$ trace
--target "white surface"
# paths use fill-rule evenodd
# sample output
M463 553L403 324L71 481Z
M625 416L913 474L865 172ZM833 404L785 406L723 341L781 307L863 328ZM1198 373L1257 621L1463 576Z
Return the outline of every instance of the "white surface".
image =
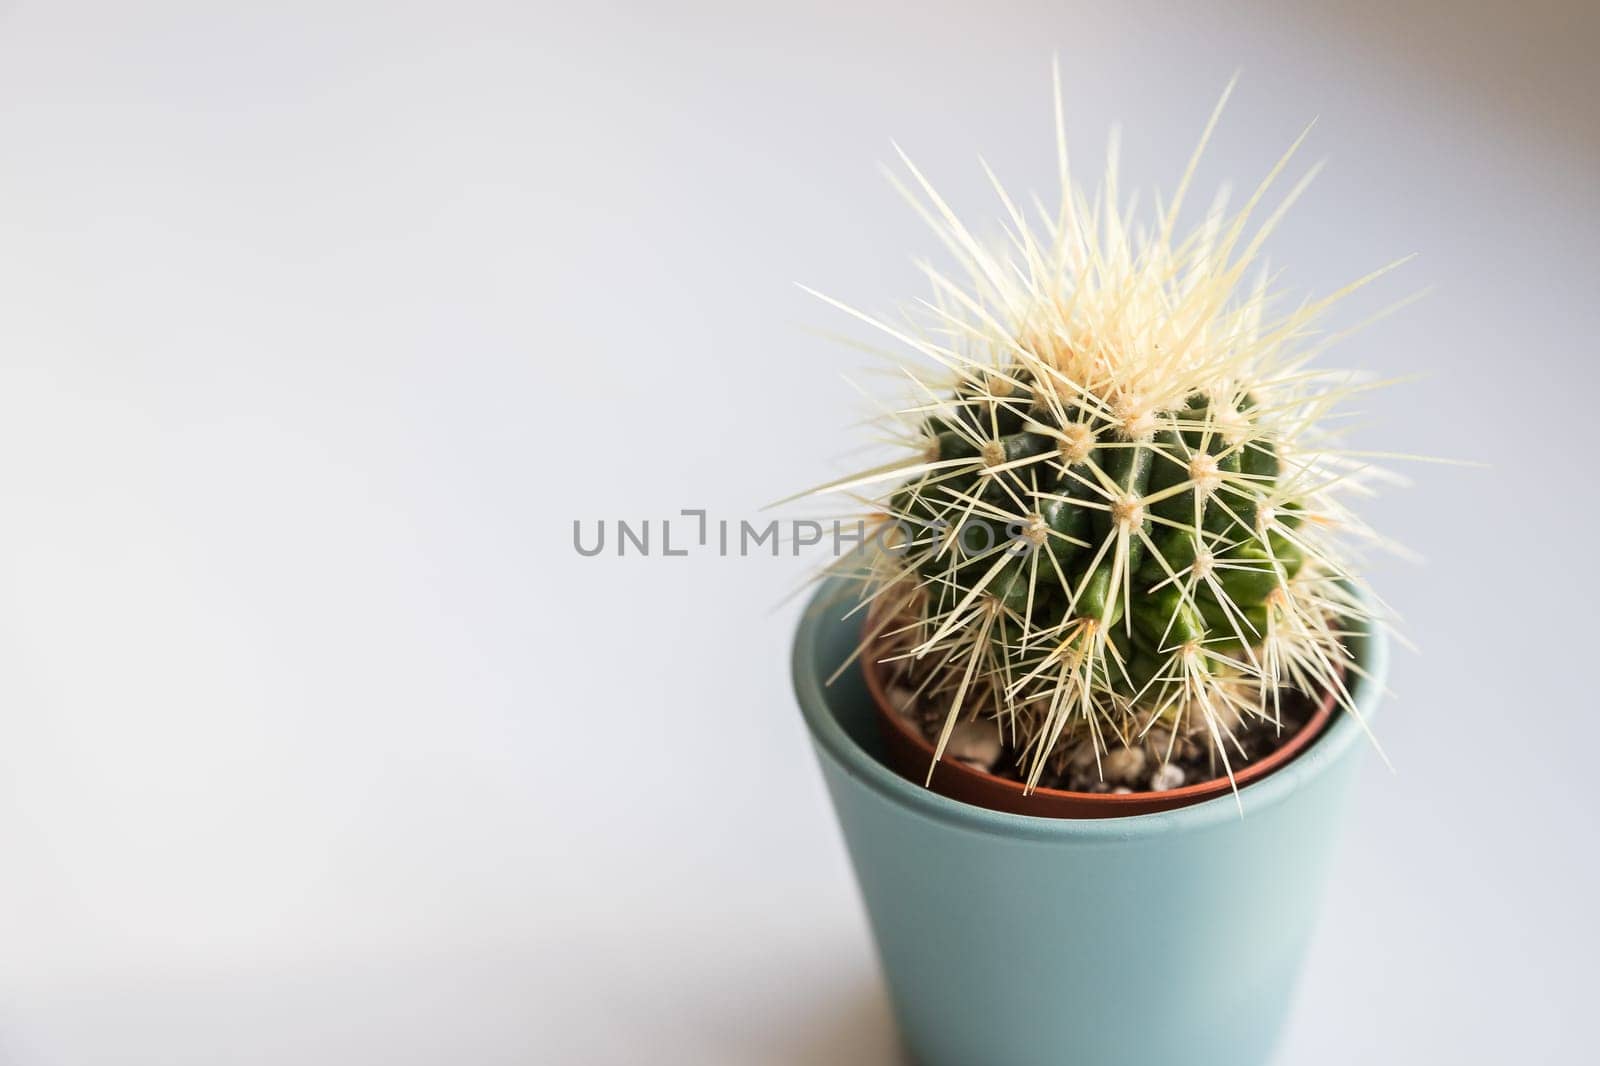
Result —
M1512 15L1346 8L1300 17L1276 7L1179 17L1116 4L956 8L575 13L508 5L18 5L0 19L0 847L0 1062L22 1066L115 1063L872 1063L893 1061L893 1040L862 914L786 681L793 604L772 610L810 561L576 557L571 519L662 517L695 506L734 520L841 467L854 444L855 394L838 379L862 357L805 331L850 326L791 286L798 279L876 311L923 293L907 257L937 250L873 170L896 137L969 216L994 210L975 159L980 150L1015 188L1049 185L1049 52L1061 49L1075 151L1097 165L1109 122L1122 119L1128 182L1170 187L1217 91L1236 67L1245 75L1200 180L1253 182L1309 117L1321 115L1308 152L1332 163L1273 246L1291 284L1322 292L1411 250L1424 255L1357 310L1438 284L1428 300L1342 346L1333 360L1427 380L1372 399L1371 446L1490 460L1494 469L1419 468L1420 488L1373 502L1372 519L1431 559L1373 570L1424 652L1399 656L1380 733L1399 774L1371 762L1283 1062L1571 1062L1593 986L1596 697L1579 683L1592 658L1597 122L1593 14L1523 3Z

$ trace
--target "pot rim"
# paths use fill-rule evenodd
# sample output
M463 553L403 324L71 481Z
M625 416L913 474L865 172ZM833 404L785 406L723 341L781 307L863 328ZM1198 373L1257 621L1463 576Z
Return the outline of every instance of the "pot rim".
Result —
M1295 759L1241 788L1207 800L1166 811L1098 819L1056 818L996 811L947 798L901 776L862 747L845 730L832 711L826 679L815 666L819 640L824 629L843 625L851 630L848 647L857 647L857 627L848 616L855 604L849 577L835 577L823 583L804 607L791 654L793 681L804 719L818 749L853 778L892 803L925 818L969 831L1035 840L1087 839L1114 842L1202 828L1239 819L1241 804L1245 814L1277 805L1303 784L1320 775L1362 737L1383 692L1389 656L1387 635L1381 626L1361 625L1355 643L1356 660L1361 672L1352 671L1351 698L1361 718L1337 707L1329 724ZM1359 592L1362 603L1371 605L1370 597Z

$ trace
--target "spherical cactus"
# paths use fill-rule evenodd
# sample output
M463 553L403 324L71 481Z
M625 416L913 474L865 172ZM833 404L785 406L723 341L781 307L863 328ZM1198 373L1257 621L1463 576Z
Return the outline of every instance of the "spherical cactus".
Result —
M1093 205L1069 181L1062 147L1062 204L1033 227L1000 189L1009 216L1009 251L995 251L977 242L915 170L931 217L971 278L962 286L929 269L937 293L922 330L882 325L936 368L933 375L911 370L912 398L889 421L914 451L906 462L847 480L850 487L884 485L885 495L864 500L889 532L869 561L869 656L900 665L908 682L937 695L944 709L939 751L960 719L994 719L1030 789L1064 762L1138 751L1140 766L1162 767L1176 744L1202 744L1231 777L1241 725L1277 722L1285 693L1334 694L1346 707L1344 626L1362 613L1340 545L1364 530L1339 501L1369 473L1319 428L1334 405L1354 389L1351 376L1307 367L1309 326L1340 293L1274 318L1267 284L1239 285L1281 211L1247 237L1247 220L1288 157L1236 217L1214 209L1191 236L1173 238L1183 192L1141 232L1118 206L1115 160Z

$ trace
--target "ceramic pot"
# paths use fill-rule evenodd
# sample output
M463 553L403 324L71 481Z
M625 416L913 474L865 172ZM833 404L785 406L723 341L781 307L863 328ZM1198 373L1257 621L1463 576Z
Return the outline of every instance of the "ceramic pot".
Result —
M854 587L838 579L821 587L803 616L793 650L796 691L855 870L906 1049L919 1066L1041 1066L1045 1064L1244 1066L1266 1062L1285 1018L1322 893L1348 794L1367 744L1359 723L1344 710L1296 759L1240 789L1243 815L1230 794L1170 811L1104 819L1042 818L980 808L933 792L891 770L861 670L852 668L826 683L858 646L859 615L846 619ZM1377 707L1388 649L1381 632L1351 641L1363 672L1350 687L1357 707L1369 722Z

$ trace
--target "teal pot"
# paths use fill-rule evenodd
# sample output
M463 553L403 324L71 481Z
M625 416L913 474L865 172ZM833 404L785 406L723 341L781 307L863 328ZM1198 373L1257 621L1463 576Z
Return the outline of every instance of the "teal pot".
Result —
M1248 1066L1267 1062L1286 1015L1314 923L1346 801L1366 744L1360 723L1346 711L1298 758L1239 792L1242 814L1232 795L1168 812L1098 820L1047 819L986 810L943 797L893 773L885 763L870 696L856 664L827 684L855 649L861 626L848 585L839 579L825 584L806 610L795 643L793 665L797 693L848 848L872 925L904 1044L918 1066L1034 1066L1038 1064ZM1385 638L1376 631L1352 642L1362 672L1351 693L1367 721L1376 709L1388 658Z

